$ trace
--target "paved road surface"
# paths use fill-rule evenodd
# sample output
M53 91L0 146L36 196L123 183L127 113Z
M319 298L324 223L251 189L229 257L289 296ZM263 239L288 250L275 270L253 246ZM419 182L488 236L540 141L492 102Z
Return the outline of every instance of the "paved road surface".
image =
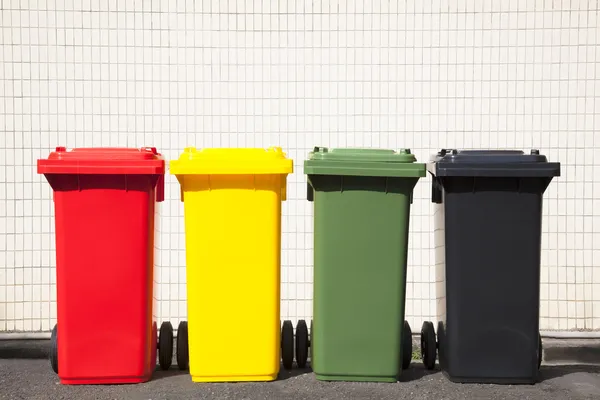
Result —
M59 386L57 376L52 372L48 360L39 358L26 358L17 347L0 346L0 399L25 399L29 400L46 399L58 400L119 399L145 400L172 399L254 399L284 400L301 399L337 399L452 400L479 399L483 400L506 399L531 400L600 399L600 368L591 366L548 366L542 368L542 381L536 385L512 386L480 385L464 385L451 383L438 371L428 372L417 363L404 375L402 381L394 384L358 383L333 383L317 382L310 371L282 372L279 381L269 383L193 384L188 376L176 370L166 372L158 371L151 382L138 385L98 386ZM27 353L26 357L46 357L46 349Z
M153 381L139 385L101 386L59 386L57 377L52 373L48 361L40 359L0 359L0 399L77 399L81 400L94 399L211 399L370 399L414 399L441 400L488 399L553 400L600 399L600 369L593 367L544 367L543 372L543 381L537 385L529 386L462 385L448 382L439 371L427 372L417 364L403 377L403 381L396 384L352 383L325 383L316 381L313 374L308 371L295 371L291 374L283 372L279 381L270 383L204 384L193 384L187 375L175 370L166 372L158 371Z

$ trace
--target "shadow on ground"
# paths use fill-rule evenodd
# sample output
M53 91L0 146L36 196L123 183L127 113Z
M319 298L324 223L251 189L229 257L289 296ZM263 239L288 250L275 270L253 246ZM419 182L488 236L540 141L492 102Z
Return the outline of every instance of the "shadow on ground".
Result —
M546 363L541 367L539 383L550 380L574 374L590 373L595 374L600 374L600 366L597 362L600 358L600 345L592 344L580 345L576 347L562 348L545 348L544 359L560 358L569 360L560 364ZM50 340L0 340L0 359L48 359ZM434 370L426 370L419 361L413 360L410 368L402 372L399 381L404 382L417 381L432 375L442 373L437 364ZM313 373L311 368L300 369L295 366L290 372L281 367L278 380L282 381ZM190 374L188 370L182 371L175 366L167 371L163 371L157 368L152 379L161 379Z
M312 369L308 368L299 369L294 364L294 368L290 371L286 370L281 365L277 381L282 381L300 376L306 374L312 373ZM169 370L165 371L157 367L153 375L153 380L158 380L177 376L182 375L188 375L190 370L180 370L176 367L172 366Z
M574 374L600 374L600 365L586 365L578 364L568 365L543 365L541 368L538 383ZM410 368L402 371L399 382L407 382L416 381L429 376L439 374L443 374L438 363L433 370L427 370L421 363L413 361Z
M0 340L0 358L7 359L42 359L49 357L50 340Z
M424 367L421 363L417 361L413 361L411 365L408 369L403 370L398 380L400 382L405 382L416 381L428 376L436 374L442 372L437 364L435 370L429 370Z
M541 382L573 374L582 373L600 374L600 366L594 365L550 365L548 366L542 366L540 370L540 377L539 381Z
M580 364L600 364L600 341L596 339L585 339L583 340L546 340L544 343L544 361L554 363L556 362L575 365Z
M182 375L187 375L189 374L189 370L180 370L176 367L172 367L168 370L167 371L163 370L158 367L157 367L152 375L152 380L159 380L167 378L170 378Z
M278 380L285 380L297 377L305 374L309 374L312 373L312 369L308 367L300 369L294 363L293 369L289 371L284 369L282 365L280 367L280 371L278 376Z

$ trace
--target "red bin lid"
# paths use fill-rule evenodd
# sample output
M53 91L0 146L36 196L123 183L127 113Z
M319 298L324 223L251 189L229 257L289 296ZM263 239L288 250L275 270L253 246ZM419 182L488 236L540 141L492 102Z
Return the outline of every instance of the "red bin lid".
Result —
M68 150L64 147L57 147L55 151L51 153L47 159L38 159L37 164L37 174L138 174L161 175L165 173L165 162L162 156L157 152L156 148L146 147L140 149L126 148L79 148Z

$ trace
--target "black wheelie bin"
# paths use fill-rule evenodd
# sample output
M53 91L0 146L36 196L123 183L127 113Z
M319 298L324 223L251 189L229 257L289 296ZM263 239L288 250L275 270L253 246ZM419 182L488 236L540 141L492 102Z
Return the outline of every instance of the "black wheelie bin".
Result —
M437 340L433 322L424 322L421 333L421 349L423 361L427 368L434 368L437 350L441 369L450 380L463 383L531 384L537 382L542 350L539 329L540 277L542 211L543 194L554 177L560 176L560 163L550 161L536 149L529 152L506 150L442 150L432 158L427 167L432 177L432 200L436 205L434 213L438 310Z

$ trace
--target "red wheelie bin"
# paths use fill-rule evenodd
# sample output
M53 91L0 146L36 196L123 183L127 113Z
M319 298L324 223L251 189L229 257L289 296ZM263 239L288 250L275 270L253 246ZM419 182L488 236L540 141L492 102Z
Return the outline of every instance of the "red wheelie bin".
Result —
M62 384L108 384L144 382L150 379L156 367L157 348L163 369L170 366L173 349L173 329L169 322L163 323L159 339L153 315L154 223L156 202L163 201L165 161L155 148L130 149L120 148L92 148L67 150L60 146L45 159L38 160L37 171L45 176L52 188L55 208L57 294L57 323L52 332L50 362Z

